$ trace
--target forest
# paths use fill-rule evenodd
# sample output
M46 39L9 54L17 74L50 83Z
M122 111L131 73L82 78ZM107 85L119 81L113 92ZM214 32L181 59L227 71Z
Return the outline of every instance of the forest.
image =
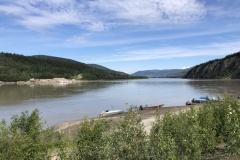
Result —
M236 52L238 53L231 54L221 59L217 59L213 60L197 65L190 69L186 75L185 74L184 78L204 79L240 79L240 67L239 69L240 63L240 52Z
M139 77L129 76L128 74L111 70L107 70L101 69L76 61L68 59L41 55L35 56L26 56L13 53L8 53L0 52L0 81L8 82L25 81L29 80L30 78L41 79L49 79L59 77L70 79L77 78L77 75L81 74L83 80L109 80L124 79L128 79L141 78Z

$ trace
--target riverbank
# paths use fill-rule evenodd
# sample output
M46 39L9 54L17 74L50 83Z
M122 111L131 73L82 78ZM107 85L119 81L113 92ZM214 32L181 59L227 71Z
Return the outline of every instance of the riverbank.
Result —
M65 84L66 86L66 84L81 83L99 82L105 82L109 80L81 80L73 79L57 78L53 78L51 79L31 79L28 81L22 81L12 82L8 82L0 81L0 85L55 85L53 86ZM133 79L129 79L127 80L131 80ZM114 80L110 80L108 81L112 81Z
M25 81L9 82L5 82L1 81L0 85L56 85L69 84L74 83L85 82L81 80L72 79L58 78L54 78L52 79L30 79L29 81Z
M153 108L149 108L141 110L139 110L139 113L141 117L144 128L147 133L149 133L150 130L155 119L156 114L159 114L161 118L164 114L168 112L175 113L177 114L178 113L181 111L185 111L189 110L191 106L195 108L202 106L202 104L195 104L197 105L193 105L189 106L190 105L179 106L163 107L159 109ZM64 122L59 124L54 127L57 131L61 131L65 133L75 133L78 128L79 124L84 120L80 120L78 121ZM113 115L111 115L103 118L108 119L115 121L118 121L128 112L124 112L124 113Z

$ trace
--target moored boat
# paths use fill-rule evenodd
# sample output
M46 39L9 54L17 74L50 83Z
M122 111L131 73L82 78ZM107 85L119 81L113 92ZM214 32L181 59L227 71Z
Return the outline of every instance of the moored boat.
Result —
M100 117L109 116L110 115L119 114L125 112L122 110L105 110L107 111L103 111L100 113Z
M195 99L193 98L191 102L189 101L186 102L186 105L193 105L197 103L203 103L208 101L212 101L215 102L219 100L217 99L214 97L213 96L210 100L208 97L200 97L199 99Z
M151 106L146 106L142 109L152 109L157 108L155 109L160 108L165 104L159 104L161 105Z

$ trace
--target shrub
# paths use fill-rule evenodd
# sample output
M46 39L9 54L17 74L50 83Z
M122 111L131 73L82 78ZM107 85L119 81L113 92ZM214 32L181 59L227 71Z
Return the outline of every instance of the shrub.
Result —
M55 149L62 146L64 143L58 140L61 140L56 137L57 132L54 132L52 128L47 129L43 131L43 124L39 115L39 110L35 110L29 115L28 111L22 113L20 117L16 115L12 117L12 121L10 126L7 126L5 121L3 120L0 124L0 159L21 159L25 160L25 159L29 160L40 159L49 159L51 155L50 154Z
M144 130L143 125L141 122L141 118L137 112L130 112L124 116L123 119L120 120L116 126L113 131L106 135L106 144L104 150L104 154L102 155L105 155L104 159L126 159L133 160L137 159L140 160L144 160L148 158L147 146L147 142L146 140L147 136L145 131Z
M163 159L166 160L170 159L173 160L177 159L177 147L175 142L169 132L163 132L163 123L159 116L155 118L157 118L150 131L149 138L148 148L149 154L150 159L155 160ZM169 116L171 115L166 115Z
M94 120L89 120L85 119L79 126L79 129L76 138L76 152L75 154L77 159L90 159L92 160L97 159L101 159L102 154L104 145L106 143L103 137L103 136L109 128L109 121L104 120L100 119Z
M201 142L200 145L203 153L207 153L212 151L214 150L217 143L216 129L216 125L218 120L214 117L214 112L215 108L213 106L212 108L212 103L209 103L205 104L201 107L199 109L197 113L198 114L199 130L199 134L201 139L200 142Z
M174 114L166 114L163 119L163 133L164 137L171 136L169 137L173 138L177 147L177 157L181 159L200 159L202 150L201 149L200 144L199 127L197 119L197 114L195 110L191 109L190 111L184 112L180 112L178 115Z
M230 150L230 152L235 152L240 153L240 149L239 145L240 133L240 102L235 97L228 95L226 97L225 95L224 101L219 104L219 114L221 122L218 126L221 129L218 129L222 132L218 133L222 136L223 139L222 139L228 146Z

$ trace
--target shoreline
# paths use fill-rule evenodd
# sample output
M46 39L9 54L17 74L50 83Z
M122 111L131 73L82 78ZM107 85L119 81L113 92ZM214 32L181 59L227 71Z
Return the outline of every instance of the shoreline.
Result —
M64 85L78 83L85 83L94 82L98 82L113 81L111 80L81 80L73 79L57 78L53 78L51 79L37 79L26 81L9 82L0 81L0 86L3 85ZM128 80L133 80L131 79L125 79Z
M0 81L1 82L0 84L3 85L63 85L75 83L88 82L84 80L69 79L61 78L54 78L52 79L31 79L28 81L22 81L12 82L8 82Z
M163 117L165 113L169 113L168 112L172 113L177 114L181 111L186 111L190 109L192 107L197 108L203 105L201 104L198 104L194 105L187 105L179 106L161 107L159 110L155 108L150 108L141 110L140 109L138 113L140 114L144 128L147 133L149 133L153 123L154 123L157 111L161 118L162 117ZM84 119L80 120L65 122L60 123L54 126L55 130L67 133L71 133L75 132L78 128L79 124L85 120L82 120ZM107 119L117 121L118 121L128 112L123 112L123 113L112 115L111 115L104 117L97 117L92 119L99 119L97 118L103 119Z

